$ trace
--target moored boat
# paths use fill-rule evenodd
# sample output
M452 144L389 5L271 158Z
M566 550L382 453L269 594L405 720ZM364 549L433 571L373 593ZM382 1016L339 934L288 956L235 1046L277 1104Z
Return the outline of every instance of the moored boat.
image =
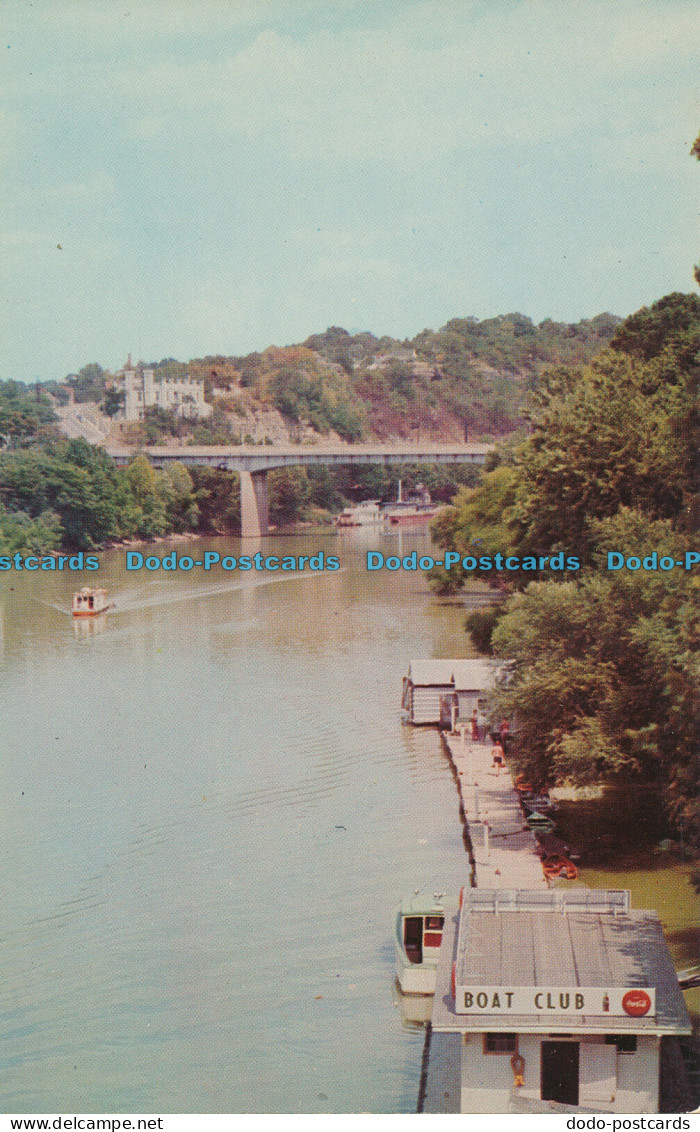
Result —
M542 864L543 872L547 878L551 878L562 877L571 880L577 879L578 875L578 871L574 863L564 855L552 855L542 858Z
M383 517L393 524L413 523L427 521L434 517L443 505L433 503L429 492L422 484L418 484L415 489L408 491L404 498L400 483L397 502L384 505L382 511Z
M445 915L443 901L444 893L435 893L432 898L417 893L402 902L396 912L395 942L397 979L401 990L404 994L415 994L432 995L435 990L437 965L442 938Z
M101 588L93 589L85 587L74 593L72 599L72 616L77 617L91 617L106 611L110 606L108 602L107 591Z
M678 981L681 989L688 989L700 986L700 965L677 972Z
M552 832L556 827L554 822L544 814L536 812L526 812L526 820L529 827L533 830L539 831Z
M357 527L381 522L383 518L378 500L365 500L352 507L345 508L337 518L335 523L339 527Z
M536 830L535 835L537 843L537 847L536 851L541 858L558 854L566 857L574 863L580 863L581 859L581 851L577 848L550 832L543 830Z

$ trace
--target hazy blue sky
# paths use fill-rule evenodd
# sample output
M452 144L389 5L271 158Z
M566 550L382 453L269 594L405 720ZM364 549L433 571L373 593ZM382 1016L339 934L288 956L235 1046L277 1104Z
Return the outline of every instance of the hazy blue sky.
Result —
M700 16L696 0L167 0L5 0L1 9L3 178L0 378L57 379L93 360L117 368L129 353L147 360L249 351L299 341L331 324L406 337L460 315L482 317L518 310L535 319L577 320L607 310L624 315L672 290L693 291L692 267L700 252L696 218L700 167L688 154L700 126L697 93Z

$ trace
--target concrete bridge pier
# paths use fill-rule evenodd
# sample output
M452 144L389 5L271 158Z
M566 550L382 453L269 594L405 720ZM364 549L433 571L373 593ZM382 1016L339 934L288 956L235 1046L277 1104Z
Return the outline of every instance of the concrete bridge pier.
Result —
M247 538L254 537L258 538L268 533L269 504L268 497L267 472L263 471L250 472L245 470L240 470L241 526L241 538Z

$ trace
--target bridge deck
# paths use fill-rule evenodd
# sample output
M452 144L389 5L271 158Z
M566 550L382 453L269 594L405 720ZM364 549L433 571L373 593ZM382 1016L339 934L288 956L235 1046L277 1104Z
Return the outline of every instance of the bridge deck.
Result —
M257 446L251 445L231 446L149 446L139 450L155 462L181 461L182 463L216 465L223 463L235 470L242 468L253 471L294 464L324 463L328 464L361 462L482 463L494 446L485 444L425 444L413 442L402 445L353 445L347 444L319 445ZM132 460L137 450L131 447L111 445L106 447L107 454L120 463Z
M268 532L268 505L266 473L275 468L304 465L393 464L409 463L456 464L461 463L484 464L492 445L476 445L422 444L414 442L406 445L357 445L343 444L284 446L192 446L172 447L150 446L139 450L122 446L107 446L105 451L118 464L128 464L140 450L157 466L178 461L186 466L202 465L237 472L241 478L242 537L260 537Z

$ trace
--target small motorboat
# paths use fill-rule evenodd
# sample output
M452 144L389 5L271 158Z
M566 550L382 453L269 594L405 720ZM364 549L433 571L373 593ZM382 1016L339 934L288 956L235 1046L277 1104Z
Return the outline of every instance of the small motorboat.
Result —
M77 617L89 617L97 615L112 607L108 601L107 590L99 588L95 589L85 587L74 593L72 599L72 616Z
M540 858L559 855L564 856L575 863L580 863L581 859L581 851L569 843L549 832L537 829L536 833L537 845L537 852Z
M562 855L553 855L542 858L542 864L543 870L546 877L551 879L559 877L571 880L577 879L578 875L578 871L574 863L566 857Z
M443 901L444 893L435 893L431 898L416 892L413 896L403 901L396 912L395 938L396 968L399 987L404 994L434 995L436 983L436 972L442 939L445 916Z

